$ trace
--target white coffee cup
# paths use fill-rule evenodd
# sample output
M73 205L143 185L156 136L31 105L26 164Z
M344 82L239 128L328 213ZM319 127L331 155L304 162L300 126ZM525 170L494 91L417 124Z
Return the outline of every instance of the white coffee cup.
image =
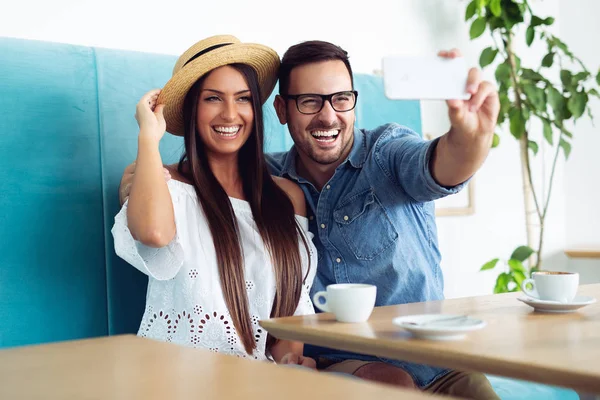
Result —
M570 303L576 296L579 284L579 274L570 272L537 271L532 274L532 279L525 279L521 285L521 289L530 297L541 300L557 301L563 303ZM533 287L531 290L527 287L530 283Z
M326 291L317 292L313 297L314 305L321 310L327 312L332 312L338 321L343 322L362 322L367 321L373 310L376 299L376 286L368 284L333 284L327 286Z

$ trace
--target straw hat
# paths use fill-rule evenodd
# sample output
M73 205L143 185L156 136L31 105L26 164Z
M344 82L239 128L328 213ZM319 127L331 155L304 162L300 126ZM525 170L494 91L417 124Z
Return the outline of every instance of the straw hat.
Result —
M181 55L174 66L172 77L163 88L158 99L157 104L165 104L164 115L168 132L180 136L184 135L183 105L185 97L190 89L199 78L216 68L226 65L237 63L247 64L256 71L260 88L261 104L266 101L275 87L280 60L278 54L272 49L264 45L248 43L242 43L236 37L229 35L220 35L203 39L192 46Z

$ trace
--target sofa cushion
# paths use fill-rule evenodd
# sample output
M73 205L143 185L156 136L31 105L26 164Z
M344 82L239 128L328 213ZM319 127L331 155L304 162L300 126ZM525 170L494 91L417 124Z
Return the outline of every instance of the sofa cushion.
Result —
M107 303L102 178L99 136L97 84L93 49L82 47L0 38L0 109L3 115L0 119L0 155L2 175L0 182L0 326L0 347L105 335L107 331Z

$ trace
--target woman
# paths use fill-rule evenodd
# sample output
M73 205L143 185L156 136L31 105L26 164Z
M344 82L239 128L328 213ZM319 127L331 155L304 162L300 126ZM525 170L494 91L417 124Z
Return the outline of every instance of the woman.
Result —
M137 106L136 117L140 128L136 169L128 200L116 217L113 232L116 254L149 276L146 308L138 334L147 337L244 357L314 367L314 360L302 357L302 343L274 340L257 324L260 319L314 313L309 293L316 267L316 251L309 237L303 192L295 183L270 175L264 162L262 106L274 88L279 62L278 53L262 45L241 43L234 36L214 36L196 43L177 60L172 77L162 90L153 90L143 96ZM158 144L165 131L184 137L185 150L178 165L168 168L173 178L166 183Z

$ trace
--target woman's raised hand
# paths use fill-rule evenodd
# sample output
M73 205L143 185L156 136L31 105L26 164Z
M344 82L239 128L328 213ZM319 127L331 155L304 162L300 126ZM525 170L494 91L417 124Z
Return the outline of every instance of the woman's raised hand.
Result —
M137 104L135 117L140 128L140 135L149 136L156 139L158 141L162 138L166 130L166 123L163 114L164 104L157 105L157 100L161 90L159 89L155 89L146 93Z

